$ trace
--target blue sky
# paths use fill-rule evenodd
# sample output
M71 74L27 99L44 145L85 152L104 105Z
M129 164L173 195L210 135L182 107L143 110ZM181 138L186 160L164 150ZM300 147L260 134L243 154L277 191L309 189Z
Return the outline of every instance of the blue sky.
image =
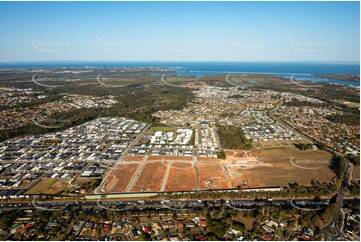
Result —
M0 61L86 60L173 60L246 61L360 61L360 10L359 2L130 2L0 2Z

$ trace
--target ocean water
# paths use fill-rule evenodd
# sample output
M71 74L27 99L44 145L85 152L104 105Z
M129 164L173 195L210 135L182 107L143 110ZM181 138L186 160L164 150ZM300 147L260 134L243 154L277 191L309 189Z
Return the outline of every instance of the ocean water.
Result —
M158 67L169 68L176 71L180 75L192 75L200 77L207 75L237 73L244 74L249 73L272 74L287 78L293 75L294 80L308 80L316 82L326 82L345 85L359 86L359 82L349 82L326 78L317 78L311 74L360 74L360 63L342 63L320 62L214 62L196 61L192 62L178 61L116 61L113 62L109 61L54 61L52 62L14 62L0 63L0 68L50 68L73 67L84 67L88 66L97 67Z

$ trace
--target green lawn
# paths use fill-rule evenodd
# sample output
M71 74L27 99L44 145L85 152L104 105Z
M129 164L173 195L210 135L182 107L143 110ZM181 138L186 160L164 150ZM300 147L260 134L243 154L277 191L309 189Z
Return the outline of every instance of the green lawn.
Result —
M156 127L151 127L150 130L152 132L160 131L165 132L174 132L178 129L174 127L164 126L154 126Z

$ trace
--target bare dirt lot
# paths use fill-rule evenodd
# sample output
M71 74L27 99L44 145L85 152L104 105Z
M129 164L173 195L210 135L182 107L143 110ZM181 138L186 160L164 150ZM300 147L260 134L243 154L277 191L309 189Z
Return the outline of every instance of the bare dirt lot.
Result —
M197 160L200 161L215 162L219 162L220 160L221 159L210 157L197 157Z
M131 190L133 192L157 192L163 189L166 191L181 191L194 190L198 181L198 189L203 190L212 190L234 188L253 188L279 186L286 186L290 183L309 186L312 180L322 182L329 182L335 174L328 168L331 158L331 154L325 151L302 151L295 148L279 148L277 149L261 150L253 151L231 150L225 150L227 156L225 160L203 157L197 157L197 161L196 165L198 172L198 180L192 166L190 157L166 156L149 156L148 160L144 160L144 168L139 170L139 176L134 178L134 185ZM106 185L106 193L124 192L138 167L136 163L118 164L116 171L109 175ZM355 166L353 179L359 179L358 172L360 168ZM143 160L143 156L132 156L138 161ZM169 162L172 162L168 175L166 173ZM167 176L167 182L162 184L166 174ZM129 157L128 161L134 160Z
M221 165L212 163L213 164L207 164L203 163L201 164L197 164L197 166L199 174L199 188L200 190L221 189L227 189L228 187L226 179Z
M63 179L59 178L60 179L54 178L47 178L49 179L44 179L39 182L29 190L26 194L51 194L51 195L55 194L59 194L63 192L67 187L69 182L72 179L68 179L64 178Z
M136 183L132 189L133 192L156 192L160 191L162 183L165 173L166 169L166 165L164 163L156 162L154 163L150 163L146 164Z
M272 186L286 186L290 183L296 182L300 185L311 185L311 180L322 182L329 182L335 174L328 168L331 157L331 154L325 151L301 151L295 148L285 148L283 149L276 149L257 151L252 152L252 155L257 156L264 165L259 165L252 167L242 168L234 166L233 168L229 169L230 176L233 187L238 185L244 188L269 187Z
M142 160L144 156L138 155L129 155L125 156L124 162L125 161L142 161Z
M353 166L352 177L352 181L356 182L360 180L360 166Z
M133 176L139 165L137 164L122 164L117 166L117 167L112 174L108 176L108 179L106 185L105 191L109 193L124 192L129 182Z
M192 164L186 163L173 163L171 167L168 178L166 186L165 191L187 191L194 190L195 186L195 177L194 170L192 166Z
M156 161L160 160L158 161L165 160L172 160L187 161L191 161L192 159L192 157L178 156L149 156L148 159L150 161Z

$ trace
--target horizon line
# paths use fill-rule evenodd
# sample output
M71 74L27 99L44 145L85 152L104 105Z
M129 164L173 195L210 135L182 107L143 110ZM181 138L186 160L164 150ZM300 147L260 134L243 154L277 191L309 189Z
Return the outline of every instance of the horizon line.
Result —
M292 63L299 62L320 63L325 63L323 62L332 63L342 63L346 64L347 63L360 64L360 60L17 60L13 61L0 61L0 64L9 63L24 63L45 62L274 62L285 63L289 62Z

